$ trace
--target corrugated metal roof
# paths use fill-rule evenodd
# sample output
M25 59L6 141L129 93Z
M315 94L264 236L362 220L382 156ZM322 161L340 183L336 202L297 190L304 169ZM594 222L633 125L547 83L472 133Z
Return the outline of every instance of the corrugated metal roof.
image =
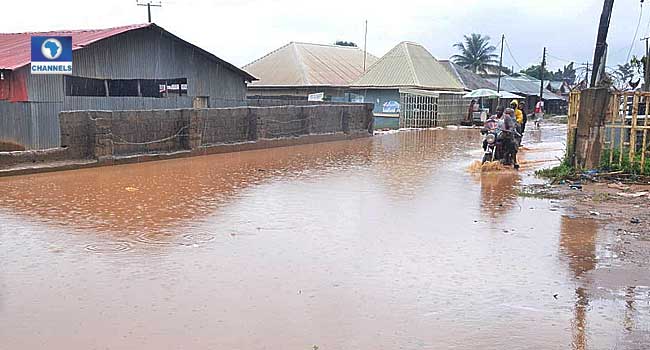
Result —
M448 60L440 60L440 62L445 68L450 73L459 80L459 81L467 90L486 89L496 90L497 86L488 80L483 78L479 75L471 71L460 66L455 63Z
M259 80L250 85L255 87L264 86L347 86L363 74L363 64L364 52L356 47L292 42L246 65L242 68L259 78ZM378 60L375 56L367 53L366 66L368 67Z
M541 80L534 80L534 78L526 77L521 78L508 76L501 76L501 90L517 94L522 94L528 96L539 95ZM555 99L560 100L564 100L564 98L555 94L546 88L544 94L544 98L550 100ZM491 78L489 79L493 84L497 84L497 78Z
M356 87L410 87L430 89L449 90L464 90L463 85L436 60L424 47L416 43L410 42L402 42L392 49L378 61L362 76L352 85Z
M73 50L78 50L101 40L127 32L144 28L157 28L171 37L194 47L212 59L245 76L248 81L257 79L248 73L208 52L192 44L181 39L160 27L152 23L145 23L102 29L76 30L64 30L44 32L4 33L0 33L0 69L13 70L22 67L31 63L31 36L72 36Z

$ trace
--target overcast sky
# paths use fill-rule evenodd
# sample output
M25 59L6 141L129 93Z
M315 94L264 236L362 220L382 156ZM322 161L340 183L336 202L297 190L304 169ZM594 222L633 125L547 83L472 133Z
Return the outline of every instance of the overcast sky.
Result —
M325 0L319 1L297 0L162 0L163 8L152 8L154 22L182 38L199 46L236 65L241 66L291 41L299 41L330 44L337 40L353 41L362 46L363 40L364 19L369 21L368 51L380 57L399 42L406 40L418 42L427 47L436 58L445 59L456 53L453 44L461 40L464 34L475 32L490 35L494 45L498 46L501 34L505 33L514 57L510 56L506 49L504 64L519 70L519 65L526 67L541 60L543 46L548 46L550 68L555 68L567 63L561 60L575 60L581 63L592 59L598 21L602 7L603 0L384 0ZM146 7L136 7L136 0L55 0L3 1L3 16L0 26L0 32L43 31L57 29L100 28L146 22ZM609 39L609 67L624 61L628 55L640 13L639 0L616 0ZM650 28L650 2L647 3L639 31L639 38L647 36ZM643 44L636 39L633 54L642 54Z

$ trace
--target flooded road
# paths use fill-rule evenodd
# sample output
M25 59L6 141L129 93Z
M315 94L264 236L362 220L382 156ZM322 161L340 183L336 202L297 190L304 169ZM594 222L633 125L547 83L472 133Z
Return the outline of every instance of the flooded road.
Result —
M468 173L468 164L481 157L477 130L434 130L393 133L367 139L0 179L0 349L434 349L445 348L470 349L637 349L639 335L650 331L650 290L647 286L621 285L598 289L596 274L604 235L595 222L570 216L554 201L519 197L518 184L536 181L530 172L562 155L565 128L551 127L529 134L522 172Z

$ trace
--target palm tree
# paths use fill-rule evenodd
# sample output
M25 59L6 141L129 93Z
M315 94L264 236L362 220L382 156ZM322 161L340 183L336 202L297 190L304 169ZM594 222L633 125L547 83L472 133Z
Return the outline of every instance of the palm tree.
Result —
M497 67L498 63L497 59L498 55L493 52L497 51L495 46L490 45L490 37L481 35L481 34L472 33L471 35L464 35L464 42L459 42L453 45L461 52L459 54L452 56L452 60L457 64L476 73L487 73L487 68Z

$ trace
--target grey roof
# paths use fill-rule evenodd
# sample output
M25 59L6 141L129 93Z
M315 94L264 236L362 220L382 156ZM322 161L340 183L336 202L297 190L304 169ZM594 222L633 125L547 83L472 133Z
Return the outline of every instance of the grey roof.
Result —
M374 87L381 88L404 87L445 90L463 90L464 86L450 73L422 46L416 43L408 42L402 42L389 51L372 66L357 81L353 83L353 87L361 88Z
M463 85L466 90L489 89L496 90L497 86L488 80L483 78L479 75L467 69L462 67L455 63L448 60L440 60L440 62L445 68L450 73Z
M525 95L528 96L539 95L541 81L528 77L523 77L501 76L501 90L507 91L512 93ZM558 99L564 99L564 98L555 94L546 88L544 94L544 98L549 100ZM493 84L497 84L497 78L488 78Z
M253 87L268 86L348 86L363 74L363 67L364 51L356 47L290 42L290 43L246 65L242 68L255 76L260 80L248 85ZM366 62L367 68L378 60L375 56L367 53Z

